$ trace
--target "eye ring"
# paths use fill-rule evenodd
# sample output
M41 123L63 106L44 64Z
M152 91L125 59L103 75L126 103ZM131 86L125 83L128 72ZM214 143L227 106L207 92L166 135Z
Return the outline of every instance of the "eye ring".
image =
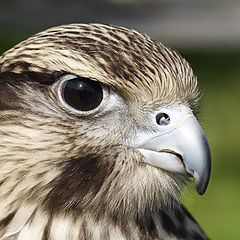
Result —
M95 114L101 111L102 108L108 95L108 91L104 85L98 82L90 79L69 74L62 77L57 87L57 93L61 104L66 108L72 112L79 115L86 115ZM100 96L94 96L99 95ZM95 102L90 101L96 101ZM88 106L85 105L88 104Z

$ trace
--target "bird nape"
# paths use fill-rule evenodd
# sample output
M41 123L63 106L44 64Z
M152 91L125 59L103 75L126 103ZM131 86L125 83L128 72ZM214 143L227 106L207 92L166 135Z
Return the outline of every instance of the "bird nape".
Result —
M198 105L199 90L197 80L186 60L176 52L134 30L116 26L97 24L72 24L52 28L37 34L22 42L6 52L0 58L0 239L9 240L94 240L111 239L148 240L152 239L171 240L178 239L199 240L208 239L199 226L181 204L178 199L186 183L193 179L198 193L203 194L207 188L211 166L210 151L206 137L194 114Z

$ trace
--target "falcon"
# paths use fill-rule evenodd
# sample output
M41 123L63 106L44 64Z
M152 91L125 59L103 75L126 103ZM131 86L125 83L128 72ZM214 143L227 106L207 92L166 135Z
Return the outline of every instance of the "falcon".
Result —
M185 185L193 180L197 192L202 195L207 187L210 175L211 161L209 146L205 135L195 116L198 106L199 92L198 83L188 62L175 51L134 30L116 26L97 24L72 24L52 28L37 34L22 42L6 52L0 58L0 240L9 240L151 240L155 239L168 240L204 240L208 239L197 223L179 201Z

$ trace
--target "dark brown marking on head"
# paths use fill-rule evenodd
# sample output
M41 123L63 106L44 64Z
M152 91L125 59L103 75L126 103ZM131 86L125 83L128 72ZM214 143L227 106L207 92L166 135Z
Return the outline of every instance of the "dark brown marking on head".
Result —
M32 82L39 83L43 85L50 85L59 80L60 77L67 74L68 73L62 72L56 72L49 74L50 73L39 72L25 71L27 72L18 73L8 72L4 72L0 73L0 82L1 88L0 90L5 87L9 87L9 85L16 86L24 82ZM4 93L5 89L2 93Z
M8 223L9 225L15 215L17 211L13 211L15 212L10 213L4 218L0 220L0 229L2 229L6 227L7 225L8 227Z
M47 196L45 200L47 204L48 209L50 209L54 212L60 212L64 209L69 211L69 210L76 214L82 211L84 207L88 206L91 199L93 199L100 190L105 179L109 176L113 169L114 165L114 161L107 161L103 158L108 158L105 156L98 156L89 154L89 155L84 157L80 157L76 159L69 160L62 172L53 183L53 187L51 191Z

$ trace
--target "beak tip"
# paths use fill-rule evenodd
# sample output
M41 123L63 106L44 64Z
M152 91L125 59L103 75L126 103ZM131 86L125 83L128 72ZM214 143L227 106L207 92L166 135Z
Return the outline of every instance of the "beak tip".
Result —
M204 186L201 185L199 186L196 184L195 183L196 189L199 195L203 195L205 192L207 188L207 186L202 187Z
M195 183L195 187L199 195L203 195L205 193L208 186L210 175L210 171L209 173L204 175L204 176L199 177L199 176L195 171L193 178L194 176Z
M195 188L199 195L203 195L205 193L208 186L209 181L211 172L211 155L209 146L206 137L204 137L203 140L203 147L198 155L195 157L195 161L191 161L192 157L193 156L188 157L188 161L185 160L185 164L186 172L191 176L194 178ZM197 156L201 156L198 159Z

